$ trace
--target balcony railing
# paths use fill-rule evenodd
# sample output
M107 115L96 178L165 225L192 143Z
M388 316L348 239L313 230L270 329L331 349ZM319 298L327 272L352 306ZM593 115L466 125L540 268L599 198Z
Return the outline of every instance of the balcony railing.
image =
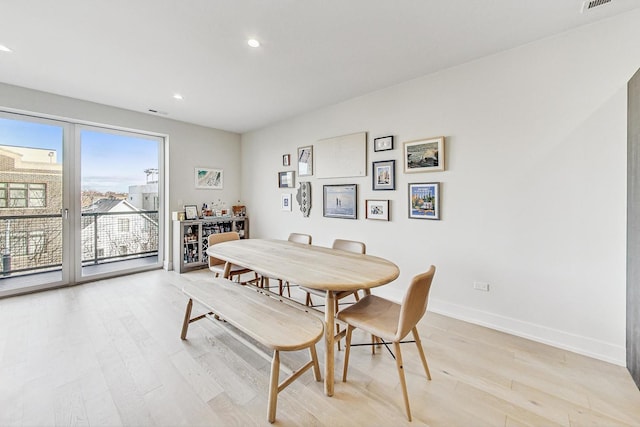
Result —
M158 211L126 211L128 212L81 213L81 261L83 266L93 265L144 257L157 256L159 236L158 219ZM62 266L63 243L62 216L58 215L34 215L0 216L0 253L2 256L1 275L8 276L33 273L43 271L59 270Z

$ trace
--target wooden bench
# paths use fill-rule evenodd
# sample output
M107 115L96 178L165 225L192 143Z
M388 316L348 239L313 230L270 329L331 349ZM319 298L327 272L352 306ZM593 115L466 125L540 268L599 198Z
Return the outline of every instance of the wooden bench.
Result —
M256 341L273 351L271 363L270 385L268 400L268 421L273 424L276 415L277 395L303 373L313 366L315 381L321 381L321 377L315 345L324 334L323 322L310 314L290 306L253 289L244 287L222 278L216 278L212 281L194 282L183 287L183 291L189 298L186 309L181 338L185 340L189 324L198 320L212 316L216 319L222 319ZM294 351L309 349L311 360L279 384L280 362L279 351ZM206 308L209 313L190 318L194 300Z

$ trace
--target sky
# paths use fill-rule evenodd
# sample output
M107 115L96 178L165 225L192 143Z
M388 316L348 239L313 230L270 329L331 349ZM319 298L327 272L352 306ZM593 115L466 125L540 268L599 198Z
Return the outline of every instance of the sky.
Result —
M108 191L121 192L127 193L129 185L146 184L146 179L145 169L154 168L158 169L158 153L159 145L157 141L134 136L126 136L91 130L81 129L81 182L82 190L95 190L103 193ZM5 145L36 148L41 148L57 151L57 163L62 163L64 157L62 140L63 136L63 128L59 126L32 122L8 119L0 117L0 145Z

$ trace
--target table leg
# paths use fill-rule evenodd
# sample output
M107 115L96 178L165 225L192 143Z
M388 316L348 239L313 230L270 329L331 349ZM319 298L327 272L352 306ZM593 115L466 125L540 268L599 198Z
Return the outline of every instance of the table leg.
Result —
M325 354L325 394L328 396L332 396L334 392L334 339L335 317L334 309L335 299L335 294L331 291L326 291L325 314L325 343L326 347Z

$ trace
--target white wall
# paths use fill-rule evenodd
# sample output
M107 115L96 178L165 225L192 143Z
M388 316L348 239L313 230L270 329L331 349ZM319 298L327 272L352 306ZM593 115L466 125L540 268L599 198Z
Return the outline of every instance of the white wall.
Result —
M399 280L376 291L399 301L410 278L434 264L438 267L428 309L625 365L626 87L626 83L640 65L640 10L621 16L344 102L242 136L243 194L252 222L252 237L286 238L290 231L312 233L315 244L328 246L336 237L366 241L369 253L393 260L402 270ZM372 191L370 170L367 178L324 179L312 178L312 206L310 218L303 218L295 202L293 212L280 211L280 193L288 192L277 187L277 172L297 167L282 167L282 154L296 155L296 148L321 139L362 131L369 132L368 161L396 159L396 191ZM447 171L419 174L402 174L402 141L446 135ZM442 221L407 219L407 185L411 182L442 182ZM322 184L358 183L359 220L331 219L322 217ZM391 222L364 220L364 199L387 198L391 200ZM371 145L373 138L393 134L397 147L392 151L374 153ZM488 293L472 290L473 281L488 281L492 287Z
M172 259L170 244L170 212L181 210L184 204L197 204L199 211L203 202L223 200L230 206L240 198L240 136L237 134L176 121L165 118L55 95L0 83L0 108L20 110L106 125L161 134L168 137L168 144L165 151L165 164L168 164L167 185L169 198L165 218L169 238L165 239L164 252L165 266L169 267ZM224 172L224 190L195 189L194 167L207 167L222 168Z

